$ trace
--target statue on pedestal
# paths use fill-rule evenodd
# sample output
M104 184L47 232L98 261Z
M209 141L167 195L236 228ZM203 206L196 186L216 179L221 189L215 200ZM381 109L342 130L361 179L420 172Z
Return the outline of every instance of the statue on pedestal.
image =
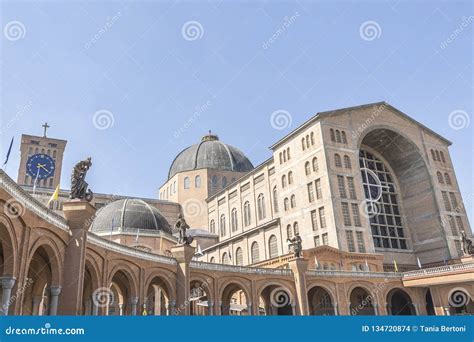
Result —
M92 166L91 157L86 158L88 159L78 162L74 167L71 176L71 184L70 199L78 199L85 200L89 202L92 200L93 196L92 190L88 189L88 184L85 180L86 175L91 166Z
M474 248L473 244L472 239L468 238L467 235L464 230L461 231L462 241L462 247L464 255L467 256L474 255Z
M299 234L297 233L294 235L296 236L291 239L287 239L288 245L290 249L292 249L293 252L296 258L302 258L302 240Z
M193 242L193 238L189 236L187 236L187 232L186 231L190 228L189 226L184 219L182 214L179 214L178 219L175 225L175 229L179 230L179 235L178 244L183 245L189 245Z

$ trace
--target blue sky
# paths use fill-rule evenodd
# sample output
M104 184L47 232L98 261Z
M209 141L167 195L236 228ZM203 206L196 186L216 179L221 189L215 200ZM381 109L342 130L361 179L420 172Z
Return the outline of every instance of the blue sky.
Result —
M3 157L12 135L17 140L6 172L16 179L19 161L19 141L22 133L41 135L43 121L50 123L49 136L68 140L62 178L62 188L69 188L69 171L76 161L91 154L94 164L88 177L93 191L149 197L157 197L158 187L165 181L171 161L182 149L197 142L209 129L218 134L222 140L243 150L256 166L270 156L269 146L317 112L384 100L452 141L451 152L466 205L472 222L473 200L472 123L468 122L473 112L472 54L474 13L471 2L401 1L336 2L332 1L216 1L174 2L168 1L10 2L2 2L1 21L1 139ZM274 129L270 122L271 114L277 110L287 110L293 119L291 125L282 130ZM98 112L110 121L94 121L94 114ZM449 120L449 115L454 112L460 121Z

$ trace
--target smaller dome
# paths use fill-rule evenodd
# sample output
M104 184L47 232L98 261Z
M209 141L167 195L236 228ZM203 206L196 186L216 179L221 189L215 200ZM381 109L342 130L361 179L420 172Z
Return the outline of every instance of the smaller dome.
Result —
M90 230L96 233L101 233L115 231L146 230L161 231L171 235L172 231L170 225L158 209L152 206L140 199L121 199L111 203L98 210Z

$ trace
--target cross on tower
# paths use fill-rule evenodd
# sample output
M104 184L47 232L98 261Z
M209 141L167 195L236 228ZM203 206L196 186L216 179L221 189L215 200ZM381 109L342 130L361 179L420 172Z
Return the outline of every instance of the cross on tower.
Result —
M44 128L44 135L42 136L46 137L46 133L48 128L50 127L47 122L44 122L46 123L41 126Z

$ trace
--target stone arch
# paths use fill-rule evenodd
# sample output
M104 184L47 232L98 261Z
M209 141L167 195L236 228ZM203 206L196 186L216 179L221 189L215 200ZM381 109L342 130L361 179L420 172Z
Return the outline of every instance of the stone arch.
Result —
M323 285L319 284L316 284L309 288L307 296L308 296L308 303L310 315L318 315L331 316L336 315L336 298L330 289Z
M239 315L250 315L249 304L251 304L251 292L249 286L239 279L233 278L224 281L220 286L219 297L221 300L221 315L228 315L232 314Z
M87 257L87 255L85 259L84 272L84 278L83 291L81 313L84 315L98 315L98 299L93 297L97 294L96 292L100 287L100 272L96 262L92 257Z
M268 315L293 315L296 304L295 301L295 294L290 289L291 287L282 282L269 280L265 280L265 282L257 291L259 310L259 314Z
M384 158L393 171L399 186L400 206L404 213L406 236L410 236L412 245L423 251L425 243L430 244L429 238L433 233L433 227L438 230L441 236L445 236L440 216L431 214L440 212L438 205L434 186L436 174L430 171L425 153L409 136L395 127L384 125L372 125L359 136L357 143L358 149L370 148ZM450 255L445 237L436 256L424 255L423 258L432 262L441 261L444 255Z
M18 271L18 262L19 258L18 251L18 246L15 232L13 224L9 218L5 215L1 214L0 219L0 276L16 276Z
M376 315L376 311L375 308L377 304L376 298L374 294L369 290L369 286L365 285L361 283L354 284L350 287L347 293L348 303L349 303L350 315Z
M409 294L405 291L399 288L395 288L390 290L386 297L387 307L387 313L390 315L416 315L416 311L411 298Z
M124 263L118 263L109 274L107 285L110 291L112 300L107 309L107 315L129 315L137 313L138 291L138 282L131 267Z
M207 277L199 275L192 275L190 283L190 315L200 316L209 315L212 313L213 308L215 304L214 295L214 279Z
M32 245L28 254L29 256L27 263L28 266L38 249L43 248L47 254L49 259L51 269L52 277L52 286L61 286L63 277L63 268L64 262L59 247L53 239L49 237L43 236L35 241ZM38 229L37 227L32 229Z
M154 269L147 277L145 282L144 293L145 296L143 304L141 308L141 315L171 315L172 307L176 299L176 290L170 278L171 272L165 269Z

